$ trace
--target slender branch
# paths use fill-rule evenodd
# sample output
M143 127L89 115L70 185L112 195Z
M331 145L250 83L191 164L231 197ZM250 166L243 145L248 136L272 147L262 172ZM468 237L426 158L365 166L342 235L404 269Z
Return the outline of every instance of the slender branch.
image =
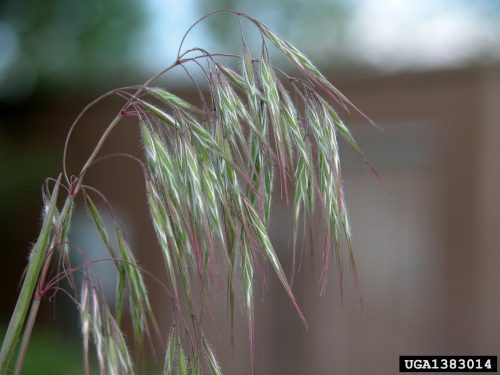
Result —
M93 162L108 136L114 128L119 122L123 117L121 114L118 114L111 122L106 129L100 138L96 146L92 152L88 159L82 168L77 184L73 192L73 195L77 193L82 182L84 176L90 166Z

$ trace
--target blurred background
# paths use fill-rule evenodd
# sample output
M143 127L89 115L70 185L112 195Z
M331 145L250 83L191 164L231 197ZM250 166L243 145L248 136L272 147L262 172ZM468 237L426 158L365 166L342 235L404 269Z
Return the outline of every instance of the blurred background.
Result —
M313 0L219 0L208 2L200 0L72 0L1 0L0 5L0 241L2 245L0 327L5 328L16 301L18 284L27 260L28 251L39 230L41 204L40 189L45 177L59 174L65 136L73 119L89 101L111 88L139 83L173 62L183 33L199 17L215 9L237 9L258 18L311 57L342 92L385 130L381 132L355 114L341 113L382 178L378 180L346 146L342 151L343 167L364 305L362 310L351 282L345 286L346 300L341 304L335 271L325 295L320 297L319 272L314 260L305 260L294 289L311 327L305 331L277 280L271 277L256 305L256 365L258 374L397 374L399 355L438 354L498 355L500 351L500 139L500 3L495 1L429 0ZM93 168L86 182L101 189L113 203L142 264L157 276L165 274L148 216L140 168L126 160L110 160ZM79 331L76 310L63 295L54 300L44 302L26 362L25 374L81 374ZM226 374L250 374L250 366L245 322L241 316L237 318L235 347L231 349L227 317L223 306L214 315L212 342ZM106 125L120 107L120 101L111 98L96 106L79 126L69 144L69 171L76 174ZM221 14L196 27L186 40L185 48L200 46L212 52L239 52L239 29L235 18ZM290 211L277 197L272 225L274 243L279 250L285 269L290 270ZM116 129L103 151L142 154L137 128L132 120ZM92 256L100 256L99 237L81 208L72 229L72 241ZM186 97L197 98L193 86L181 70L168 76L165 85ZM149 286L163 326L169 324L167 298L154 282ZM103 269L106 279L113 289L113 274ZM247 38L259 41L257 34L247 31Z

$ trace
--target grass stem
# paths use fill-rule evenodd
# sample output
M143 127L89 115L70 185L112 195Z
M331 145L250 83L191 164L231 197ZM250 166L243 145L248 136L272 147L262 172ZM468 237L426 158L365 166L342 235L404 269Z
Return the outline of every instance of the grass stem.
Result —
M50 244L51 231L56 210L56 206L61 177L59 176L53 191L49 207L46 214L39 237L31 253L27 271L12 317L6 332L0 353L0 375L5 375L18 343L26 318L27 314L45 257Z
M20 375L24 363L25 357L27 351L33 328L39 308L41 300L40 298L35 297L32 303L29 316L27 321L22 340L18 354L16 362L16 366L14 371L14 375Z

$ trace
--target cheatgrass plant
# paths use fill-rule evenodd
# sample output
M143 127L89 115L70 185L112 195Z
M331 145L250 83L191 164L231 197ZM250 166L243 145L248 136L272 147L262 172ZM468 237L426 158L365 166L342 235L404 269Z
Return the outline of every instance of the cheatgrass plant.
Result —
M356 273L340 165L338 139L342 139L364 158L349 129L341 120L333 106L358 109L324 77L306 56L259 21L243 13L220 11L211 14L227 13L253 25L263 38L260 53L251 54L241 30L242 55L211 53L201 48L182 49L183 39L175 62L143 85L116 89L91 102L74 121L68 137L85 112L106 96L117 95L124 100L122 109L105 129L100 139L79 173L71 176L66 169L66 143L62 173L57 179L48 179L43 189L43 226L31 252L21 291L0 353L0 374L6 374L16 353L15 373L20 372L40 303L44 296L62 291L72 299L80 312L85 374L95 365L101 374L134 374L138 371L133 357L140 356L144 341L163 338L163 374L222 374L221 369L201 323L211 288L222 281L226 287L228 310L232 320L235 309L242 305L247 316L250 344L250 367L254 368L254 286L265 262L270 264L302 321L307 324L290 286L304 245L297 235L315 215L321 218L323 239L321 283L325 288L329 263L336 258L341 289L345 264L350 264L355 278ZM162 282L172 303L172 322L169 332L159 332L144 280L145 272L137 262L110 204L102 193L84 183L86 172L103 157L99 155L103 143L124 117L136 117L139 126L145 155L144 160L133 157L143 168L146 188L145 195L168 275ZM76 203L85 206L117 270L118 278L114 308L110 308L90 261L68 241L68 235ZM292 270L285 272L269 236L272 194L278 188L293 208ZM197 106L154 84L158 78L175 68L186 68L191 63L197 64L206 79L208 89L204 92L198 88L201 105ZM279 69L271 62L268 50L272 45L295 65L297 76ZM102 202L114 219L113 230L107 228L96 200ZM122 323L125 313L133 327L132 339L124 336ZM72 265L70 253L76 251L84 261L78 266ZM228 59L237 60L241 69L229 68Z

